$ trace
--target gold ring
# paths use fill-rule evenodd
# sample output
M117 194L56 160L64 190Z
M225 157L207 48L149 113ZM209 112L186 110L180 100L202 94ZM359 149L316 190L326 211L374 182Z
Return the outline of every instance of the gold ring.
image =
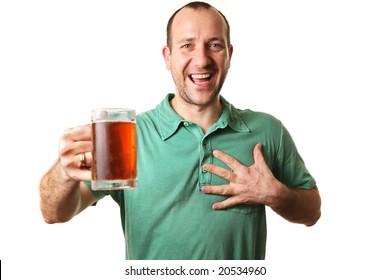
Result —
M81 153L80 155L79 153L80 163L80 168L88 167L87 166L86 157L85 153Z

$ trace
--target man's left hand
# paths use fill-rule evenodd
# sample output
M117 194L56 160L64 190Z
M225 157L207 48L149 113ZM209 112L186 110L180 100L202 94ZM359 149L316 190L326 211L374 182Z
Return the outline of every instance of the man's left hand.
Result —
M238 160L218 150L213 151L213 155L230 167L230 170L211 164L204 164L203 169L224 179L229 182L228 184L215 186L202 186L202 193L230 196L226 200L213 204L212 208L216 210L228 208L238 204L263 204L271 206L277 197L278 191L283 185L274 177L265 160L261 150L261 144L257 144L253 150L254 164L248 167L239 162Z

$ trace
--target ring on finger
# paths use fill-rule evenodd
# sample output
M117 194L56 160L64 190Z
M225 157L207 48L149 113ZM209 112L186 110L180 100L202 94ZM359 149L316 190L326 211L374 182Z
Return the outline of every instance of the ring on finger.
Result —
M80 168L84 168L87 167L86 157L85 153L81 153L80 155L79 153L80 163Z

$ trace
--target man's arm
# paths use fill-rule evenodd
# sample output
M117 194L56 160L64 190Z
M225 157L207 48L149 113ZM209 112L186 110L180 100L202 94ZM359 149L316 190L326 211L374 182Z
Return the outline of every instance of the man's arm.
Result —
M92 193L86 185L80 181L76 181L67 176L64 172L60 160L58 160L55 164L42 178L40 186L40 206L44 221L49 224L66 222L95 202L96 200Z
M254 155L255 163L249 167L244 166L238 161L232 157L220 151L214 151L213 155L229 166L234 172L228 170L211 164L205 164L203 168L208 171L227 180L229 184L217 186L205 186L201 188L204 193L226 195L231 196L223 201L216 203L212 206L215 210L228 208L238 204L263 204L269 206L279 215L291 222L304 224L308 226L314 225L321 216L321 199L318 190L316 186L311 189L289 188L283 184L274 177L265 160L261 151L261 145L257 145L254 149Z
M319 219L321 215L321 200L318 189L316 186L311 189L293 188L289 188L281 184L279 192L274 198L272 204L271 202L269 206L278 214L290 222L304 224L307 226L311 226L315 224Z
M89 189L82 181L91 181L91 173L89 169L81 166L80 161L80 154L85 153L86 157L87 165L90 166L92 145L91 140L91 127L87 125L66 130L60 139L59 158L55 164L51 168L42 178L40 185L40 201L41 211L45 222L50 223L59 223L68 221L97 200Z

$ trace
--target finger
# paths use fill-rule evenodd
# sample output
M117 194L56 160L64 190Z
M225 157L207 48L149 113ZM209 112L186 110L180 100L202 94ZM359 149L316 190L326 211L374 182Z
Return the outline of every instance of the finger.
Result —
M91 181L92 176L91 173L90 169L84 168L67 168L63 170L66 172L65 173L71 178L76 181Z
M87 181L87 182L91 181L92 178L91 171L87 169L83 169L85 170L81 170L79 174L78 180L83 181Z
M70 157L72 158L77 155L83 153L91 152L92 150L92 142L90 141L69 141L61 140L59 146L59 155L62 157Z
M66 129L62 137L64 139L68 139L74 141L87 141L91 140L91 132L92 134L91 125L89 124L87 125L77 126L77 127Z
M254 158L255 164L258 163L266 163L265 160L265 159L262 152L262 145L260 144L256 144L253 151Z
M88 169L91 167L92 161L92 156L91 152L83 152L78 154L74 157L75 165L76 166L77 166L81 169Z
M88 169L91 167L92 161L92 154L86 150L82 149L78 147L80 145L74 145L72 148L68 146L60 150L59 154L61 163L65 170L67 170L67 174L71 172L68 170L81 170Z
M254 166L257 171L264 175L269 174L267 175L273 176L273 175L266 161L262 152L262 146L261 144L257 144L255 147L253 152L254 156L254 162L255 160Z
M243 166L240 162L231 156L223 152L218 150L214 150L213 153L214 156L223 162L233 170L237 170Z
M232 171L215 165L206 163L206 164L202 165L204 170L214 174L230 182L233 179L234 175Z
M224 196L235 195L234 190L231 186L227 185L221 185L217 186L203 186L201 190L202 190L203 193L210 194L222 195Z
M91 181L91 171L87 169L83 169L78 172L77 180L82 181Z
M232 196L228 198L227 199L220 202L218 202L212 205L212 209L217 210L219 210L226 209L241 203L241 199L237 196Z
M72 157L72 160L68 160L68 158L60 158L60 163L62 168L66 175L76 181L90 181L91 179L91 173L90 169L86 168L81 168L80 159L79 155Z
M88 152L92 150L91 133L92 133L90 125L84 125L76 127L67 129L63 134L60 139L59 148L59 153L61 157L68 156L73 156L80 153L84 152Z
M85 152L85 157L86 165L89 167L91 167L92 163L92 153L90 152Z

